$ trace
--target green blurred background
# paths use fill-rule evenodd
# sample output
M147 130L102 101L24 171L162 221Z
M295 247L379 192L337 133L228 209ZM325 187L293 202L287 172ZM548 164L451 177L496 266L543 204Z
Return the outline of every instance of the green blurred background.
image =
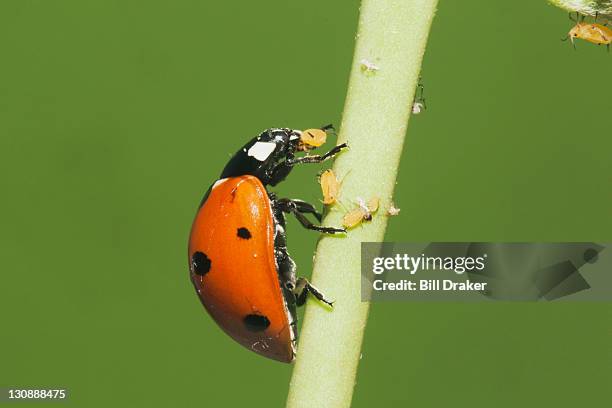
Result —
M278 126L301 128L340 122L358 17L358 1L292 0L245 2L94 0L1 0L0 5L0 174L1 333L0 386L65 387L72 391L66 406L278 407L284 404L292 367L259 357L237 345L218 329L200 305L188 278L186 244L190 223L202 195L234 151L263 128ZM496 1L441 1L433 26L422 72L428 111L411 120L395 197L402 214L390 222L387 241L469 240L512 241L612 240L610 107L612 55L603 48L579 41L576 51L560 40L572 26L565 13L542 0ZM354 398L353 407L461 407L608 406L612 359L612 306L608 304L451 304L373 303ZM289 245L303 275L309 275L316 236L289 220ZM276 191L315 202L319 197L315 167L303 167Z

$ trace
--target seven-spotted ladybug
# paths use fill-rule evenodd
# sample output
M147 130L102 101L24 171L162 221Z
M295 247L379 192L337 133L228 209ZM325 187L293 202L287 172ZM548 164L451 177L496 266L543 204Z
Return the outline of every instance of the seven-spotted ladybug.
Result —
M296 265L289 255L286 246L285 213L292 213L305 228L329 234L342 233L344 229L319 226L310 222L304 214L312 214L320 223L322 216L312 204L299 200L277 197L266 189L268 185L273 186L285 179L295 165L303 163L320 163L334 156L346 148L346 144L338 145L325 154L296 156L297 152L307 152L322 145L331 126L301 131L284 128L274 128L266 130L243 146L229 161L218 179L205 194L192 226L188 251L191 279L203 305L220 327L241 345L266 357L288 363L293 361L296 353L297 323L296 307L304 304L308 293L331 306L330 302L304 278L296 278Z

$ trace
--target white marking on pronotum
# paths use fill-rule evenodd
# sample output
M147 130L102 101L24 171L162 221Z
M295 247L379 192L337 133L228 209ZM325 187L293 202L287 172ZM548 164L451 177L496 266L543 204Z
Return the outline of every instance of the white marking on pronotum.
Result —
M213 189L217 187L221 184L228 180L227 178L222 178L224 179L220 179L216 181L213 185Z
M301 134L301 132L297 133L297 131L294 132L296 133L294 133L290 136L290 140L295 140L300 138Z
M265 161L275 149L276 144L272 142L256 142L248 151L247 155L253 157L259 161Z

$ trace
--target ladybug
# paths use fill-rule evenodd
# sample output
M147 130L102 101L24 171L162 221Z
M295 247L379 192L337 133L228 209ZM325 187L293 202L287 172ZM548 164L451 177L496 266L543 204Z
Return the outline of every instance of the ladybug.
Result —
M301 200L276 197L266 186L274 186L285 179L296 165L306 163L321 163L339 153L348 146L342 143L322 155L295 156L299 152L308 152L324 143L330 126L301 131L284 128L267 129L244 145L228 162L217 181L208 189L200 205L191 229L188 251L190 276L202 304L216 322L226 333L243 346L263 356L286 363L292 362L296 354L297 322L296 307L304 304L309 293L331 307L332 303L304 278L296 278L296 265L287 252L285 226L285 214L290 213L307 229L329 234L345 233L345 229L320 226L312 223L305 215L310 214L320 222L323 217L313 205Z

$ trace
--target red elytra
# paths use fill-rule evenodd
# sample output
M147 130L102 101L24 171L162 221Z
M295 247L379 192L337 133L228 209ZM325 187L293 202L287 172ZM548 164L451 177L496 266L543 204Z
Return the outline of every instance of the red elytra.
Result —
M199 210L192 226L189 243L190 276L202 303L216 322L226 333L243 346L266 357L285 362L292 362L295 356L295 333L285 299L282 294L274 253L275 222L269 197L265 188L257 177L247 175L219 180L214 184Z

